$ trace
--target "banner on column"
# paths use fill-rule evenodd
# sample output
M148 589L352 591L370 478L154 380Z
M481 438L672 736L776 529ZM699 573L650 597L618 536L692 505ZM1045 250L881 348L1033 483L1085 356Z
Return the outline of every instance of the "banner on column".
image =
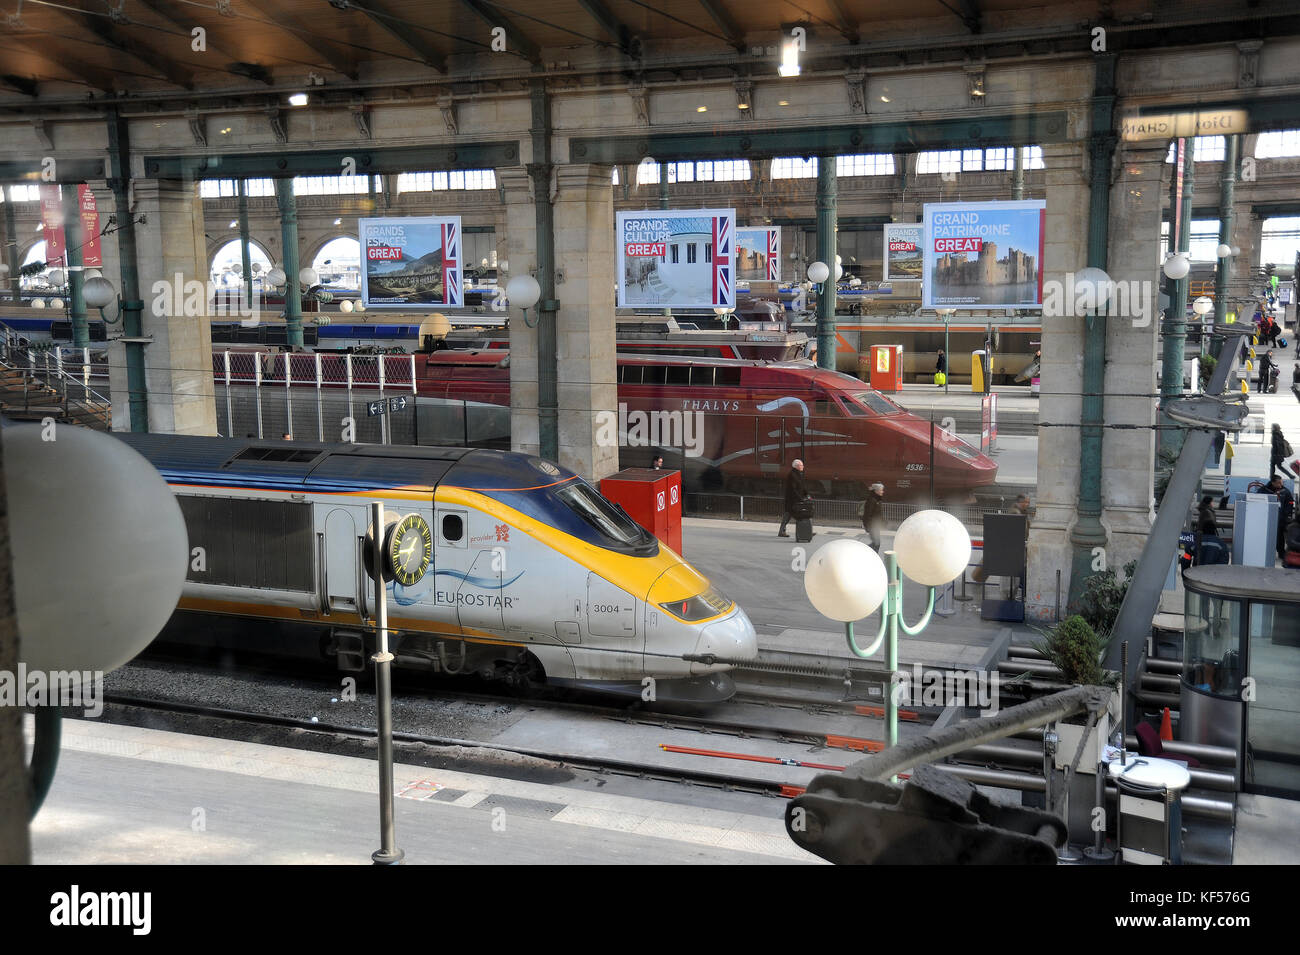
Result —
M780 281L781 229L774 227L737 227L736 275L739 281Z
M41 184L40 190L42 233L46 244L45 261L49 263L65 264L66 244L61 193L59 184ZM80 183L77 188L82 220L82 265L87 268L101 268L103 264L100 242L100 226L95 197L89 186Z
M1045 200L926 204L924 208L923 307L968 309L1003 308L1038 309L1042 307L1042 267L1045 236Z
M653 306L692 308L735 307L736 214L733 209L704 209L699 210L674 210L616 213L616 236L618 247L618 308Z
M396 217L359 219L359 241L363 251L361 285L362 301L367 308L411 310L464 307L461 220L459 216L443 217Z
M882 279L886 282L902 280L922 280L922 263L923 223L918 223L884 224L884 261Z

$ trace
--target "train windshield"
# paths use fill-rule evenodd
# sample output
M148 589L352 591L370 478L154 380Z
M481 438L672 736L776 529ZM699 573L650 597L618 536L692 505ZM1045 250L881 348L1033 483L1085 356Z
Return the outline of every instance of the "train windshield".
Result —
M859 392L851 397L877 415L890 415L902 413L903 409L898 405L877 392Z
M645 530L620 509L614 506L587 484L576 482L556 491L555 495L572 511L620 548L639 548L654 540Z

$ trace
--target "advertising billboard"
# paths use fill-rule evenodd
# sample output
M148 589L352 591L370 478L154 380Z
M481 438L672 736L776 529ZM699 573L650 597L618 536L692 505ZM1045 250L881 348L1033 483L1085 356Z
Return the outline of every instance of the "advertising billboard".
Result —
M461 221L459 216L443 217L396 217L359 219L359 240L362 251L361 274L361 300L367 308L411 310L464 307Z
M918 223L884 224L884 260L882 276L883 281L913 280L920 281L922 276L923 223Z
M66 253L65 242L64 219L60 184L42 184L40 188L42 236L46 244L45 262L63 265ZM95 196L88 184L79 184L77 188L82 220L82 265L86 268L102 268L103 264L100 240L100 225Z
M692 308L735 307L736 214L733 209L702 209L620 212L616 215L616 233L618 260L618 308L651 306Z
M983 202L926 204L924 208L923 307L932 308L985 309L990 308L1042 308L1042 267L1045 236L1045 201L1037 200Z
M780 281L781 230L778 226L766 227L741 227L737 229L736 274L739 281Z

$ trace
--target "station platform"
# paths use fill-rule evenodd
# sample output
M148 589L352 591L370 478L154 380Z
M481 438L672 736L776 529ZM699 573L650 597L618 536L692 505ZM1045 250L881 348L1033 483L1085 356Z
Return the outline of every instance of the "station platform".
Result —
M379 845L378 767L374 760L90 721L65 721L60 766L46 803L31 825L32 861L37 864L368 864ZM762 816L526 781L400 764L395 765L395 828L407 864L742 864L822 862L794 845L785 833L779 806Z

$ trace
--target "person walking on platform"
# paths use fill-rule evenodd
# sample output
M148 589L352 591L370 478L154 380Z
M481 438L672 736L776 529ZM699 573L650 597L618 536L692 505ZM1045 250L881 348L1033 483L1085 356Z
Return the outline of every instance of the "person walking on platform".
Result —
M883 543L883 497L885 489L883 483L878 482L871 485L861 510L861 521L865 532L870 535L872 548L879 554Z
M1268 350L1260 359L1260 364L1258 384L1258 391L1262 394L1269 393L1278 371L1278 367L1272 356L1272 351Z
M947 364L947 357L944 349L939 349L936 364L935 384L941 388L946 382Z
M1273 423L1271 433L1270 476L1271 479L1279 470L1289 478L1295 479L1296 475L1286 467L1285 463L1294 453L1293 448L1285 437L1279 424Z
M1279 500L1279 517L1276 538L1276 549L1279 560L1283 560L1286 552L1285 541L1285 529L1292 522L1295 512L1295 500L1290 491L1284 486L1283 479L1280 475L1274 473L1263 492L1276 496Z
M789 521L796 516L795 513L802 503L809 498L804 471L804 463L799 459L795 459L785 479L784 488L784 508L782 520L778 533L779 537L788 537L786 530Z

